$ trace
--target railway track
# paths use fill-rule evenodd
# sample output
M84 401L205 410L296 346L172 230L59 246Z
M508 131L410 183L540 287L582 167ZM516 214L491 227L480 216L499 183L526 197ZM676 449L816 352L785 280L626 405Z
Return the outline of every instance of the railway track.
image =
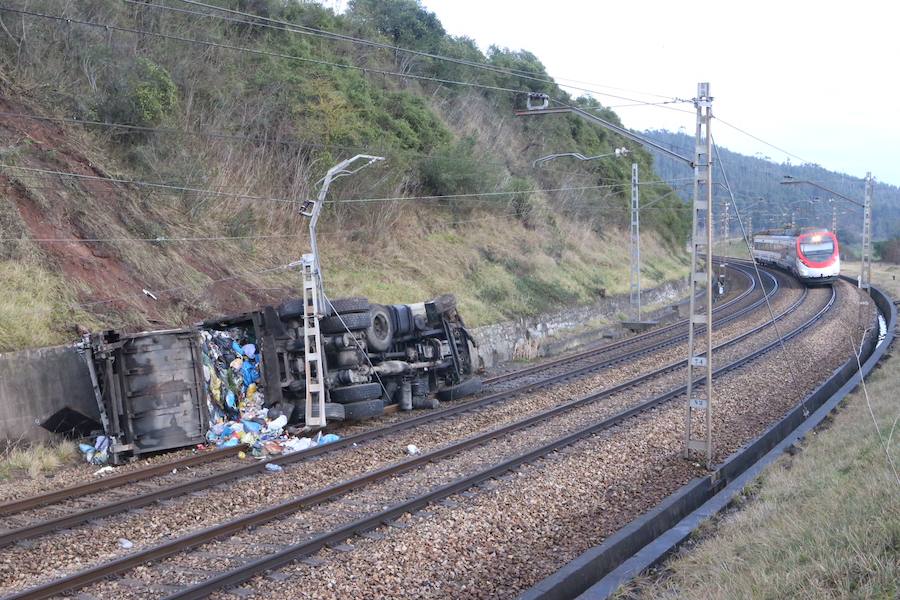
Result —
M530 437L533 448L495 465L491 465L397 504L389 509L355 519L343 519L349 523L330 531L312 536L300 546L292 546L263 560L288 561L371 527L373 523L405 513L493 477L500 473L602 430L679 395L683 386L670 386L672 378L683 366L683 361L678 361L615 386L594 392L496 428L482 432L420 456L364 474L352 479L327 486L298 498L135 553L118 560L40 586L13 598L37 598L64 592L104 578L110 575L184 550L304 508L319 506L325 501L356 492L375 482L388 481L424 465L439 464L486 444L496 444L512 435ZM643 386L668 374L666 390L640 402L634 397L620 404L613 413L605 416L594 414L587 415L590 425L578 428L579 419L565 419L584 407L597 406L598 401L608 399ZM718 369L717 374L736 369L773 348L779 341L759 342L753 352L737 351L742 344L760 336L770 325L765 323L716 346L718 352L744 353ZM240 581L250 571L242 571L242 575L228 574L226 579L212 577L207 584L215 587L189 588L171 597L202 597L212 589ZM812 316L791 329L788 337L796 336L821 318L834 301L833 294L831 299ZM779 319L790 319L806 297L804 292L800 298L779 315ZM257 563L251 568L271 568L272 562ZM551 444L537 443L549 438L555 440ZM374 504L384 505L383 498Z
M537 375L541 380L550 378L550 374L562 374L578 371L581 366L589 364L607 367L633 360L639 357L677 344L687 339L686 319L634 336L599 346L568 354L484 379L484 383L493 388ZM758 309L780 291L779 279L769 271L761 272L766 280L761 285L747 267L739 266L731 268L746 277L750 283L743 291L734 298L714 308L714 325L719 327L737 320ZM699 327L698 333L703 334L706 327Z
M644 347L652 348L657 342L675 334L670 340L685 339L687 321L683 319L664 326L660 326L646 332L614 341L600 344L517 369L513 369L485 379L485 385L494 385L548 370L560 365L565 365L581 359L595 357L600 353L612 353L621 349L627 348L633 351ZM738 264L729 264L730 269L745 280L747 284L734 297L715 306L714 311L716 325L738 318L761 304L758 299L749 306L742 306L741 303L752 298L753 294L762 286L749 266ZM762 271L768 285L772 286L767 293L771 296L777 291L778 283L774 276L769 271ZM686 329L682 335L680 329Z
M686 337L676 331L681 322L661 329L679 334L660 341L656 332L617 342L610 351L606 348L576 353L571 359L576 363L568 369L561 368L563 360L548 361L552 374L535 377L542 369L530 368L523 375L530 379L525 384L492 393L477 400L458 404L442 410L428 413L380 428L349 436L339 443L230 469L210 464L217 460L234 457L242 448L235 448L187 458L65 489L0 505L0 516L7 517L3 523L5 531L0 532L0 547L96 519L116 514L263 471L267 463L283 465L316 457L330 450L351 446L497 403L516 395L530 392L644 356L677 343ZM763 297L741 305L758 288L747 268L738 268L748 283L746 289L718 308L721 313L732 308L717 321L719 325L733 321L753 311L767 299ZM767 285L757 286L771 297L779 288L777 278L767 273ZM628 347L627 341L643 342L638 349L617 355L613 351ZM79 500L82 496L94 494L105 491L100 506L91 498ZM33 515L14 516L51 504ZM155 484L143 484L139 482L152 477L158 478ZM67 501L64 506L51 506L60 501ZM206 470L198 470L197 465L206 465ZM131 483L131 488L120 489Z
M666 347L686 338L686 333L658 341L686 326L683 320L646 333L553 359L539 364L485 379L485 385L492 386L554 370L556 377L538 377L529 382L541 385L552 385L565 379L565 373L571 373L574 378L585 372L579 368L588 365L603 368ZM62 501L69 500L185 470L193 469L192 478L204 476L196 471L198 467L237 456L245 447L239 446L222 450L181 458L119 475L104 478L78 485L0 504L0 518L5 517ZM760 298L747 305L741 305L759 289L755 276L745 267L731 267L746 280L747 285L731 299L716 307L717 325L733 321L757 308L764 300ZM769 298L778 291L778 283L774 276L766 272ZM517 388L506 388L512 392L531 391L536 388L530 386L526 389L521 385ZM619 350L637 348L620 356L615 356ZM597 358L607 356L611 358L602 362ZM0 537L0 547L4 543ZM214 466L208 473L215 471Z
M237 456L246 447L239 446L168 461L117 475L107 477L44 493L0 503L0 518L59 502L110 490L122 486L187 470L195 469L200 466ZM578 352L517 371L485 379L485 384L490 386L550 369L566 362L612 352L620 348L658 337L680 326L685 326L683 320L640 335ZM745 269L733 268L748 284L732 298L716 307L717 314L722 313L743 300L758 288L754 275ZM192 477L202 476L194 470Z

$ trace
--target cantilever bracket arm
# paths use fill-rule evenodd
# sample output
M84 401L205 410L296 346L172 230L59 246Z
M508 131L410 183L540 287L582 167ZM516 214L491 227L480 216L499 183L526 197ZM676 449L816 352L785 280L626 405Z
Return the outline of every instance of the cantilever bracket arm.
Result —
M552 154L536 159L533 163L533 167L537 167L539 165L554 159L564 157L572 157L582 161L589 161L612 156L620 157L622 156L626 156L630 153L627 148L624 147L620 148L616 148L614 152L610 153L593 156L584 156L583 154L576 152L558 153Z
M614 124L584 110L574 107L560 107L558 108L539 108L514 111L516 116L525 116L568 113L573 113L630 140L651 148L687 164L692 168L695 166L694 161L642 136L638 135L623 127Z
M322 179L318 182L321 186L316 201L305 201L300 211L304 216L310 217L309 231L311 248L314 259L314 275L317 279L319 293L323 295L319 306L324 306L324 288L321 271L317 242L316 229L318 220L330 186L333 181L341 177L352 175L377 162L385 160L384 157L360 154L339 163L330 168ZM366 160L364 164L354 169L348 168L354 163L360 160Z
M857 200L848 197L815 182L807 180L799 180L789 176L785 176L785 179L779 184L786 185L806 184L822 190L860 207L865 207L865 204Z

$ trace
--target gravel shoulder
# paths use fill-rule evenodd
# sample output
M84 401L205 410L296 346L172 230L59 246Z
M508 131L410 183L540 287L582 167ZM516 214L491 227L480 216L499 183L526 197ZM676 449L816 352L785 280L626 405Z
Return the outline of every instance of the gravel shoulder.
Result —
M495 481L491 489L482 489L470 498L460 494L452 499L456 506L430 506L426 515L409 515L409 529L384 528L384 540L354 539L354 552L321 552L315 557L323 562L316 566L297 563L281 571L288 579L257 578L243 587L265 598L334 597L480 598L512 597L606 537L702 472L699 465L680 458L684 408L676 402L643 414L538 463L518 469L510 478ZM771 421L788 411L850 355L828 341L847 338L856 331L855 309L848 300L853 289L847 286L835 312L811 332L786 344L794 367L792 375L780 353L774 352L754 361L753 368L719 378L715 427L717 434L716 461L720 461L765 429Z
M220 490L213 490L106 520L91 527L83 527L37 540L9 550L0 562L0 571L5 572L3 585L30 585L36 578L45 579L122 555L123 551L117 547L117 539L124 538L134 542L136 549L283 500L288 499L402 458L402 449L409 443L415 443L424 450L433 449L478 430L491 427L520 418L525 414L557 404L594 389L607 387L672 360L680 360L684 351L673 348L661 359L657 356L535 395L523 397L492 409L469 414L467 418L432 424L403 434L400 439L380 440L335 456L326 455L286 470L283 477L264 476L237 481ZM611 402L596 406L590 411L572 415L556 424L558 432L591 418L600 418L637 401L640 394L633 392ZM681 377L677 372L664 377L641 389L644 394L657 393L678 384ZM743 330L748 325L738 322L716 333L716 337L725 339ZM509 452L521 447L522 439L530 439L530 444L537 443L540 436L524 435L516 440L503 442ZM453 462L441 461L439 470L453 473ZM786 307L790 300L783 297L780 301ZM316 523L325 524L318 517Z

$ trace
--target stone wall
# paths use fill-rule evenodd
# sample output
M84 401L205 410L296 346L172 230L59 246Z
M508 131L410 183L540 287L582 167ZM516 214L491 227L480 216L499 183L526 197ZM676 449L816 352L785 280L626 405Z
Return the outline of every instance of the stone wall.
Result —
M626 331L619 322L623 314L631 316L629 297L624 295L601 299L594 304L569 308L554 312L476 328L471 331L478 344L478 355L481 366L488 369L511 360L524 360L556 354L583 345L623 335ZM642 292L642 305L674 304L683 297L687 290L686 280L666 284ZM673 312L670 306L641 315L645 320L665 320Z

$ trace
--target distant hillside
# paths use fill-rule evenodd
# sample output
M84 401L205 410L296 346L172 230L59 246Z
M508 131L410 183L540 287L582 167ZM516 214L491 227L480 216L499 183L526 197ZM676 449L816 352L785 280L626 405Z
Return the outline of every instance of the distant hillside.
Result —
M814 164L775 163L766 157L748 156L720 148L722 161L743 215L753 215L753 227L779 224L784 217L778 216L786 206L795 209L798 224L831 227L832 205L827 202L827 193L810 186L800 185L788 186L780 184L786 174L798 179L814 181L849 197L862 201L864 194L864 180L828 170ZM900 236L900 187L876 182L873 195L873 235L875 240L883 240ZM839 216L839 229L841 237L851 242L856 242L861 232L861 210L843 201L838 204ZM675 133L663 130L651 130L644 134L666 146L688 156L693 152L694 138L684 133ZM691 175L684 166L661 154L655 152L654 165L661 178L669 180ZM716 188L716 199L728 199L727 193L724 189ZM685 199L690 192L686 185L682 194ZM820 198L812 203L804 200ZM716 168L715 176L719 178L720 172Z
M298 274L283 267L308 250L307 220L297 214L297 203L316 194L316 182L334 163L358 153L381 155L387 160L335 183L319 230L326 284L331 295L364 294L383 302L419 301L444 291L458 294L463 314L474 323L485 323L580 303L627 290L628 194L632 159L644 173L652 172L652 156L640 148L570 115L517 119L512 112L525 100L519 90L541 91L596 111L616 123L618 115L591 100L570 98L551 81L539 59L528 52L494 48L483 54L471 40L448 35L436 17L414 0L352 0L341 15L314 2L274 0L206 0L233 13L177 2L7 0L0 7L0 276L6 284L0 303L0 350L72 339L75 325L144 328L179 325L207 315L248 309L298 292ZM642 198L656 203L643 214L647 286L684 273L685 206L665 184L643 186ZM624 144L633 150L627 160L557 161L536 170L531 161L546 154L573 150L602 155Z

